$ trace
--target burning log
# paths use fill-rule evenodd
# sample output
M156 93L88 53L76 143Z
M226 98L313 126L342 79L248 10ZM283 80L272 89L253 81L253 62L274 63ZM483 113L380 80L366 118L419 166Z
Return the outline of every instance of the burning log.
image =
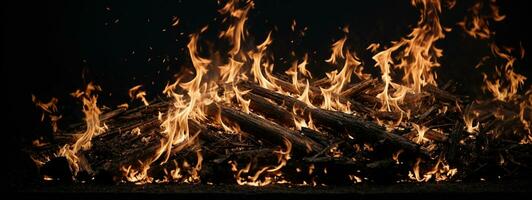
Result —
M427 152L419 148L419 146L398 135L387 133L382 127L377 125L372 122L361 120L352 115L310 107L306 104L294 98L273 92L249 82L244 82L240 85L251 90L251 92L272 100L282 105L285 105L289 108L297 107L303 109L306 113L311 115L316 121L316 122L334 129L348 131L354 134L352 136L375 141L381 141L388 142L394 146L404 149L411 152L420 153L423 155L428 155ZM339 132L335 132L336 136L341 137L345 137Z
M361 92L378 83L378 80L376 79L367 79L352 85L347 89L341 92L340 96L351 97L361 93Z
M459 102L461 102L461 100L457 97L444 90L442 90L433 85L430 84L423 87L424 91L426 91L430 93L436 97L437 98L450 103Z
M375 112L371 109L363 105L362 103L349 98L344 97L343 95L336 94L332 93L332 98L337 98L340 102L344 104L348 102L351 104L352 108L361 113L367 113L371 115ZM279 85L282 89L293 93L299 93L298 89L296 88L291 84L282 79L275 78L275 83ZM309 89L312 93L314 97L315 98L313 100L317 103L322 103L324 100L324 96L321 95L321 89L318 87L313 85L309 87ZM358 87L366 87L369 85L365 84L361 84L363 85ZM285 77L281 76L281 78Z
M316 152L324 148L319 144L312 140L303 136L299 132L287 129L279 125L272 122L266 120L252 113L248 114L242 112L225 106L220 105L217 109L210 108L211 113L219 112L224 117L239 125L240 129L259 138L263 138L274 143L281 144L283 141L283 139L288 139L292 144L295 149L300 152Z
M424 133L423 137L428 139L440 142L445 142L448 140L448 136L440 132L430 129L429 129ZM404 137L409 138L413 138L417 136L417 131L413 131L405 135L404 136Z
M251 99L250 108L260 113L266 117L272 118L273 119L280 124L283 124L290 127L295 127L294 120L292 116L292 113L272 102L262 97L252 93L250 93L243 96L247 98Z

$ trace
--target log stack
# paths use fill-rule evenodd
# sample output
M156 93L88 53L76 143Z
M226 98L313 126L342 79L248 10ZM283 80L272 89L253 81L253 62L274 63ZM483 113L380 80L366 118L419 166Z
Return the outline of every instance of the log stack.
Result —
M408 94L402 104L412 112L382 111L380 100L375 97L379 90L379 81L371 78L347 85L343 91L334 97L351 106L351 113L329 110L307 104L288 94L303 89L296 88L279 76L275 81L286 93L266 89L251 81L241 81L232 85L249 91L242 98L250 100L250 112L246 113L237 106L225 103L211 103L207 109L207 120L189 119L190 136L188 145L175 145L168 162L155 161L148 170L148 176L154 178L149 182L222 183L233 183L253 185L264 185L274 183L342 185L361 182L446 181L492 179L516 177L530 177L532 162L531 145L522 143L523 135L530 134L518 116L530 119L532 109L513 106L507 103L495 101L469 102L466 98L452 94L452 83L440 88L428 84L421 94ZM92 138L92 148L80 152L80 161L88 163L88 167L74 175L74 180L109 182L113 183L127 181L125 168L137 169L155 153L166 136L162 133L159 113L166 113L171 103L170 99L158 98L148 105L129 109L120 108L103 113L99 119L108 126L106 131ZM48 172L56 165L65 165L64 158L54 158L53 154L65 144L72 144L86 127L82 122L69 127L47 145L27 148L36 161L48 157L50 161L42 163L41 172L47 179L57 180L58 174ZM467 132L463 116L467 107L482 111L474 121L480 126L474 133ZM311 102L318 106L323 100L319 89L328 85L327 80L321 79L309 85ZM298 116L305 119L312 119L314 128L296 126L294 110L298 110ZM231 132L221 127L217 120L218 115L224 123L238 128L238 132ZM424 135L420 135L419 127L425 127ZM61 175L61 180L69 176L70 172ZM500 117L513 115L513 119Z

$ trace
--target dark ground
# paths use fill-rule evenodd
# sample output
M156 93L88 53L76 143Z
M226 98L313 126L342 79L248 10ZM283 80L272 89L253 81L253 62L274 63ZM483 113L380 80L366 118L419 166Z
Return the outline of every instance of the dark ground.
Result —
M64 125L81 120L80 105L67 95L92 80L103 87L98 104L113 106L129 101L126 91L133 86L144 82L149 98L155 97L183 64L188 64L187 52L184 48L188 41L188 36L208 23L215 31L216 1L176 0L144 1L101 1L85 0L75 1L60 0L56 1L14 1L3 4L3 33L2 98L7 101L3 107L4 120L2 124L3 142L7 177L2 179L11 187L38 196L44 191L68 191L75 192L82 191L101 192L110 189L114 192L136 190L140 187L119 186L115 187L78 185L34 188L38 175L27 156L19 150L35 138L50 135L50 128L40 123L40 114L31 101L31 93L45 101L52 97L59 97L59 108L64 117L60 125ZM249 40L263 40L269 30L273 30L273 51L277 59L276 68L285 69L294 58L287 56L293 49L299 56L306 52L310 54L311 70L315 75L332 69L323 62L329 55L331 44L342 36L341 27L349 23L351 32L347 43L362 59L367 70L376 75L370 53L364 50L370 43L377 42L385 44L404 36L416 22L418 14L408 1L342 1L338 0L316 1L278 0L258 0L247 24L252 36ZM482 75L472 67L485 55L490 55L485 41L478 41L467 36L454 25L464 14L473 1L459 1L455 9L443 12L442 25L455 28L438 46L444 49L444 56L441 61L443 67L438 70L440 83L454 78L461 86L459 92L476 96L482 83ZM518 47L521 42L526 50L530 50L530 15L532 1L500 1L501 13L507 15L506 21L491 25L497 33L494 40L498 43ZM486 187L481 183L471 185L471 191L490 191L499 192L526 191L523 184L493 183ZM402 193L401 187L413 188L407 184L395 186L365 186L343 189L344 191L353 189L356 197L371 192L380 193L390 189L391 193ZM145 186L151 191L164 190L166 194L193 189L217 191L222 189L205 186ZM428 192L461 192L462 184L439 184L415 185L416 189L426 187ZM530 78L530 59L528 55L516 63L516 70ZM297 29L308 28L305 38L291 32L290 26L294 18L297 22ZM336 189L311 189L310 197L319 192L336 191ZM173 15L181 19L177 28L170 27ZM284 187L252 188L248 191L275 189L280 192ZM162 59L176 57L177 61L162 64ZM154 195L149 193L131 194L131 198ZM232 188L230 196L241 189ZM531 86L528 79L525 88ZM531 188L527 180L526 188Z
M532 184L528 181L514 181L500 182L454 183L428 183L418 184L408 183L389 185L380 185L362 184L354 186L328 187L312 187L294 186L288 187L280 185L261 187L255 187L228 185L211 186L207 185L145 185L141 186L125 184L111 187L103 185L82 185L66 186L62 185L50 186L42 186L20 191L23 197L40 199L45 198L78 199L194 199L274 199L368 199L437 199L460 198L505 199L521 196L528 196L531 192Z

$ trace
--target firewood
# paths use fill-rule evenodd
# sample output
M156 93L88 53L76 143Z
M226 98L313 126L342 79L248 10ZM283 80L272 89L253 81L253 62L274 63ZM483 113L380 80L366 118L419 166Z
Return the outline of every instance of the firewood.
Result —
M371 86L372 86L378 82L378 81L379 80L370 78L349 86L348 89L345 90L340 93L340 95L346 97L350 97L356 95L360 93L364 90Z
M325 110L317 108L312 108L297 99L274 92L249 82L242 82L240 85L251 90L251 92L272 100L282 105L286 105L288 108L297 107L305 110L307 114L310 114L317 123L339 130L339 132L332 133L340 137L344 137L340 130L349 132L353 134L352 136L376 141L380 140L388 142L392 145L406 150L412 152L420 153L424 155L429 155L426 151L421 149L418 145L409 141L404 137L386 132L383 127L377 125L369 121L364 121L355 117L355 116L343 113Z
M214 105L209 107L209 113L214 114L218 112L225 118L229 119L234 123L238 124L241 130L260 138L267 140L275 144L283 144L283 140L286 139L290 141L295 149L301 153L312 152L316 152L322 149L322 145L319 144L310 139L305 137L297 131L285 128L273 122L264 119L252 113L247 114L229 107L221 105Z
M428 139L440 142L445 142L448 140L448 136L443 133L436 131L432 129L430 129L425 132L423 137ZM417 131L413 131L405 135L404 136L404 137L412 139L416 137L417 137L418 133Z
M445 101L450 103L459 102L463 102L459 98L452 94L444 90L442 90L433 85L429 84L425 86L424 85L423 90L430 93L440 100Z
M294 120L292 113L272 102L262 97L252 93L249 93L243 96L246 99L250 99L250 108L266 117L273 119L278 123L290 127L295 127Z

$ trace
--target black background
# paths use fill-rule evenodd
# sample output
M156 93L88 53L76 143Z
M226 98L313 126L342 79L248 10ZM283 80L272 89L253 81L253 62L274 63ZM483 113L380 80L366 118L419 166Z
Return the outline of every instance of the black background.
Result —
M40 100L47 101L52 97L59 97L59 106L64 118L61 125L81 120L80 105L67 94L83 87L88 81L93 81L102 87L98 104L112 107L125 102L131 103L127 95L127 90L136 84L144 84L150 99L159 94L161 90L183 66L190 66L186 45L189 34L197 32L205 25L209 25L209 29L203 38L214 39L220 19L216 10L221 7L216 1L176 0L142 1L105 1L85 0L77 1L57 0L53 1L21 1L11 2L4 6L3 20L2 99L8 102L3 104L2 134L11 158L9 177L19 180L24 170L20 166L23 155L18 149L30 143L33 138L50 134L50 127L40 123L40 112L31 102L31 94L35 94ZM386 45L408 34L417 21L418 11L410 5L410 1L351 1L329 0L324 1L284 0L262 0L255 2L256 6L250 13L247 25L251 36L247 40L249 45L263 41L269 31L273 30L273 40L272 51L276 59L276 68L283 72L295 58L288 53L295 51L298 56L309 53L311 71L317 75L334 68L324 62L330 54L330 44L343 36L341 29L345 24L351 26L347 44L363 60L366 70L374 75L379 75L369 52L364 49L370 44L376 42ZM453 10L443 10L442 25L453 28L437 46L444 48L444 56L441 60L442 67L437 70L440 83L453 79L462 85L461 92L476 96L481 94L482 76L473 68L483 56L490 55L487 41L476 40L464 34L455 24L465 16L466 10L476 1L459 1ZM501 13L507 16L503 22L489 24L496 33L494 40L499 44L516 47L521 43L526 50L530 50L530 22L531 1L500 1ZM516 70L527 76L531 75L529 55L516 63ZM308 27L304 37L291 31L290 27L294 18L297 22L296 31ZM171 26L173 16L179 17L181 23L176 27ZM531 81L527 80L525 88L529 87ZM201 47L208 47L207 41ZM170 62L162 63L163 58Z

